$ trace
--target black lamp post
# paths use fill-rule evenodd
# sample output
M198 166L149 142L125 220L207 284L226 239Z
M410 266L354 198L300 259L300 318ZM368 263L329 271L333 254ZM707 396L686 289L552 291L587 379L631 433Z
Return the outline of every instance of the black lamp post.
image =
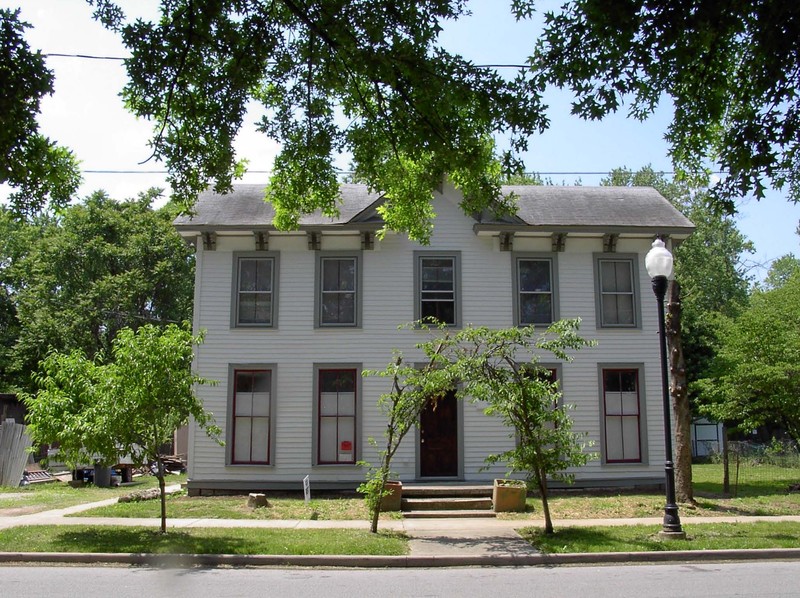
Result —
M657 300L662 380L662 392L666 459L665 467L666 504L661 537L680 539L685 538L685 533L682 529L675 497L675 484L671 424L671 410L668 386L668 369L665 328L664 301L669 278L673 271L673 256L666 248L663 240L657 239L652 243L652 247L645 257L645 263L647 271L652 280L652 287Z

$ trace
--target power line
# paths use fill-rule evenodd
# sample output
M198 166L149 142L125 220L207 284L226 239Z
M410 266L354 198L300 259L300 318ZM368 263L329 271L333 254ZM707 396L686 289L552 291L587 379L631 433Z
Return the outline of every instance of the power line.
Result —
M73 54L52 52L43 54L44 57L77 58L76 59L102 60L111 61L123 61L128 59L131 57L104 56L84 54ZM472 66L477 68L520 69L532 69L533 67L528 64L476 64Z
M80 58L78 59L104 60L113 61L123 61L128 58L109 56L102 56L82 54L51 53L46 53L42 55L45 57Z
M602 176L610 174L614 169L597 171L532 171L523 173L527 175L570 176L580 175L591 176ZM81 172L87 174L151 174L166 175L170 173L166 170L123 170L101 169L86 169ZM245 174L272 174L272 170L248 170ZM673 171L653 169L653 171L659 174L674 176L677 172ZM710 174L727 175L727 171L710 171ZM354 171L337 171L342 175L353 175Z

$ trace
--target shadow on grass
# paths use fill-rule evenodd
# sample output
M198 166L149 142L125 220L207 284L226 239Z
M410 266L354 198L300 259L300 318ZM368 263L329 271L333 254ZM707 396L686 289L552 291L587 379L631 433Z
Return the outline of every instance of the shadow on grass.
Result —
M549 535L539 528L525 528L519 533L535 547L545 554L552 554L574 552L608 552L631 551L661 551L666 549L662 542L657 537L658 530L653 527L653 533L648 535L644 533L633 536L629 535L623 539L619 539L619 529L607 530L596 528L565 528Z
M99 528L76 531L72 530L56 533L52 539L55 550L86 552L125 553L145 553L168 554L172 553L197 554L240 554L247 543L237 538L220 536L216 537L200 536L181 531L169 530L165 535L154 529L140 529Z
M735 516L759 516L770 515L767 509L755 505L751 507L740 505L734 505L720 504L706 500L698 493L695 497L698 507L706 511L721 513L726 515ZM708 496L709 499L717 499L720 497Z

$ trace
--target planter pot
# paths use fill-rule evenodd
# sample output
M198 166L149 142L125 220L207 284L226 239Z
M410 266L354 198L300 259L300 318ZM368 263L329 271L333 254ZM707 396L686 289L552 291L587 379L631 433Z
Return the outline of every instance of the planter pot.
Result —
M387 481L385 485L385 489L390 492L390 493L382 497L381 504L381 511L385 512L392 511L401 511L402 489L402 482L398 481Z
M525 483L517 480L513 480L495 479L493 487L493 506L494 512L521 512L525 510L526 503L527 489Z

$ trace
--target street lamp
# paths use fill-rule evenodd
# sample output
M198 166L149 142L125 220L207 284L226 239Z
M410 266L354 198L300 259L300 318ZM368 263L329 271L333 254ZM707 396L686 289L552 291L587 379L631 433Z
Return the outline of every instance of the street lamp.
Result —
M666 345L664 306L664 300L669 278L673 272L673 256L666 248L664 242L660 239L656 239L645 258L645 264L648 274L652 280L652 287L657 300L662 380L662 392L664 423L665 449L666 453L665 470L666 502L661 536L666 538L681 539L685 538L685 533L682 529L675 497L675 484L671 424L671 411L668 386L668 369Z

